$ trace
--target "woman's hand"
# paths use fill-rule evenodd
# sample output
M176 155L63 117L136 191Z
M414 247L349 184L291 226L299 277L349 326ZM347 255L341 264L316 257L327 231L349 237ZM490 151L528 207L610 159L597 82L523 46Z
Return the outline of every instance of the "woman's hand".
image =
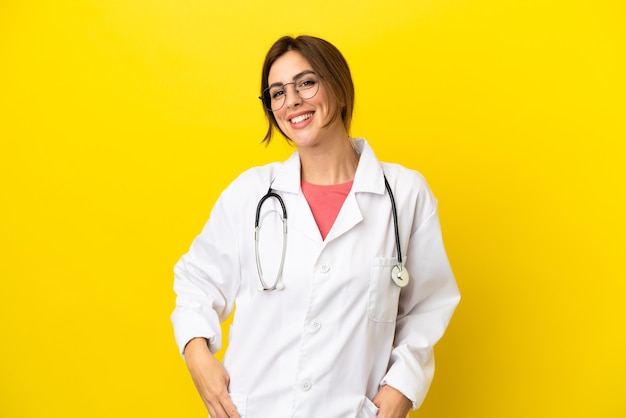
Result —
M194 338L186 346L184 351L186 363L194 383L205 405L209 412L211 418L241 418L228 394L229 376L220 362L213 356L208 347L206 339L202 338Z
M407 415L412 405L412 402L400 392L391 386L385 385L380 390L373 399L373 403L379 408L378 418L406 418Z

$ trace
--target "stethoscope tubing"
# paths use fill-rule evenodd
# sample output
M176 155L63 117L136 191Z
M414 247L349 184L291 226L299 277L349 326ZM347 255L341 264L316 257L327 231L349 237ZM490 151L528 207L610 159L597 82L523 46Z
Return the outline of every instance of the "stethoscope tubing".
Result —
M261 209L264 202L269 198L273 197L277 199L281 206L284 221L288 220L287 219L287 214L286 207L281 197L277 193L272 192L271 185L267 193L262 197L258 203L256 211L255 222L255 231L259 229L260 213Z
M390 186L386 177L387 176L383 176L386 189L389 195L391 203L392 209L392 214L394 226L395 243L396 247L398 265L401 266L402 264L402 257L400 243L398 223L397 215L397 211L394 196Z
M284 285L282 282L282 273L286 254L287 240L287 211L283 200L277 193L272 192L271 185L267 193L262 197L257 206L255 221L255 230L254 234L255 248L255 255L257 270L261 286L259 289L263 291L270 290L283 289ZM280 266L272 286L268 286L264 279L260 261L258 244L259 246L259 231L260 213L263 203L268 199L273 197L278 201L282 209L283 241Z

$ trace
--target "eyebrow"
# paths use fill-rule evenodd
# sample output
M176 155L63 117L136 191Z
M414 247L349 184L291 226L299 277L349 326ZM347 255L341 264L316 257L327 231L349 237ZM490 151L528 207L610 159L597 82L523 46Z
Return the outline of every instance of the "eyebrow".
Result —
M308 74L315 74L315 72L311 70L305 70L295 75L292 79L294 81ZM268 88L279 86L279 87L283 86L288 83L283 84L282 82L275 82L268 86Z

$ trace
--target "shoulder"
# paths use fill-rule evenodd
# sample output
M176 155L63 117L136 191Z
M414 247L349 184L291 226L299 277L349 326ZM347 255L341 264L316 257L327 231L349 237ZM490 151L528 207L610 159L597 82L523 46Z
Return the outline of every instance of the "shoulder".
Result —
M405 191L411 194L415 193L420 194L433 194L424 175L418 171L401 165L396 163L381 162L382 168L389 183L393 190L403 194Z
M246 170L237 176L229 186L228 188L237 189L243 187L253 187L257 185L265 185L269 186L269 183L276 174L275 174L284 163L278 162L274 162L266 165L253 167Z
M218 201L230 204L241 204L248 200L258 200L259 196L266 193L277 171L283 164L279 162L275 162L266 165L253 167L242 172L221 192Z
M356 138L354 140L361 156L361 161L359 164L364 166L364 171L370 176L367 176L370 181L376 176L380 175L377 169L378 165L382 170L384 175L392 186L396 183L406 184L412 187L423 187L428 188L427 183L423 175L418 171L406 167L397 163L385 162L378 159L374 151L369 144L364 138Z
M396 203L399 207L409 208L416 220L416 225L420 225L429 217L437 212L438 202L427 181L424 175L416 170L408 168L396 163L381 163L384 171L394 195Z

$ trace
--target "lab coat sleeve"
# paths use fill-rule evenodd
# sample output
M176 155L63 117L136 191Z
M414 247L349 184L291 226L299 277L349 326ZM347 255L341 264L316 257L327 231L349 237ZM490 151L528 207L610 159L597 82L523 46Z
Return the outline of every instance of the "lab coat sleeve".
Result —
M214 353L221 348L222 336L220 323L225 320L233 309L235 295L240 282L240 260L234 224L230 215L229 207L234 207L229 203L228 190L223 193L214 206L210 218L199 235L195 238L188 252L182 256L174 268L174 290L176 294L176 307L171 316L177 345L182 355L187 342L196 337L205 337L209 342L209 348Z
M410 284L401 291L394 344L387 373L380 384L389 385L400 391L412 401L414 409L418 408L423 402L433 378L434 372L433 347L442 336L460 299L458 288L443 245L436 202L428 187L418 205L418 213L424 213L423 217L414 222L406 256L406 265L411 278Z

